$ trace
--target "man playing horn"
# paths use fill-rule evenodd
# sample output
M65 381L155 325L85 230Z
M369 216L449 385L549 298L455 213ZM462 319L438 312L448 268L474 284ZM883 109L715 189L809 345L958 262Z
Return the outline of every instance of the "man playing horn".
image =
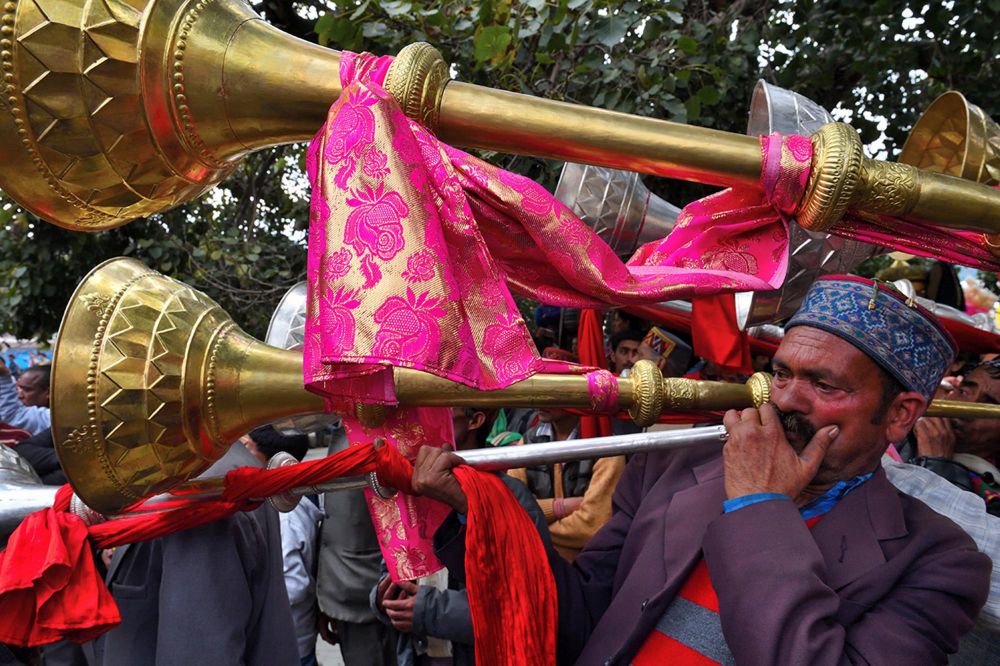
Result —
M880 284L848 276L818 280L793 318L774 360L771 404L725 415L729 438L721 454L715 447L638 455L631 460L614 496L614 516L570 565L550 552L549 558L559 595L559 661L580 664L695 664L944 663L976 619L989 588L990 561L956 525L889 484L878 460L889 443L901 440L924 411L956 349L931 315ZM450 453L424 447L417 459L413 487L464 512L466 500L450 469L461 462ZM460 520L447 520L435 536L439 556L447 566L463 555L465 534Z

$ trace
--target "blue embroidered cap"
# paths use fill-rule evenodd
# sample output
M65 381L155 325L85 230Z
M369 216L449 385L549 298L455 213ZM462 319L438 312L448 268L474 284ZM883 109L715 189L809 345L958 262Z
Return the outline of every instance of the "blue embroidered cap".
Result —
M917 391L930 400L938 387L941 379L956 355L956 344L930 312L907 299L888 284L857 277L839 275L821 278L813 284L799 309L786 324L786 330L799 325L811 326L838 336L860 349L909 390Z

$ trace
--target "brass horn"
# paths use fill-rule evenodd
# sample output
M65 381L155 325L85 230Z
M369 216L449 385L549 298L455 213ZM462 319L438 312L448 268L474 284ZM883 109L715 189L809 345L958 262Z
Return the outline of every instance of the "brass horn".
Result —
M911 130L898 161L929 171L955 176L989 185L1000 185L1000 126L995 122L978 106L969 102L959 91L948 91L940 96L930 105Z
M81 501L102 514L115 514L148 497L163 493L198 474L222 456L235 439L257 426L291 416L323 412L324 400L304 389L301 352L274 348L251 338L209 297L185 284L159 274L133 259L116 258L99 265L82 281L67 306L54 354L52 382L52 428L56 449L65 472ZM401 405L594 408L586 376L539 374L503 389L483 392L423 372L394 367L394 384ZM770 376L755 373L744 385L663 377L653 362L639 361L628 378L618 378L618 409L627 410L639 425L653 424L663 410L722 410L762 404L770 398ZM958 403L938 415L966 415L971 418L1000 417L1000 407Z
M6 0L0 20L0 63L5 92L0 97L0 142L5 158L0 187L22 205L50 222L73 229L100 230L170 208L207 190L230 172L242 155L257 148L308 139L318 130L332 101L339 95L339 54L291 37L268 25L242 0ZM389 72L386 87L407 113L453 144L574 161L719 185L759 185L761 158L757 138L613 112L449 81L448 68L438 52L426 44L414 44L402 50ZM830 123L815 133L813 174L798 215L799 223L812 230L829 229L848 209L897 215L953 227L1000 232L1000 192L974 183L863 157L859 136L848 125Z

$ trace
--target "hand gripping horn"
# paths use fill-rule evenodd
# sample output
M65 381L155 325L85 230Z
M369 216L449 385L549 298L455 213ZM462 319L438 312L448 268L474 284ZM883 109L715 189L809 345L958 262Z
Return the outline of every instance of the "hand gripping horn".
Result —
M0 67L4 80L0 103L0 143L6 162L0 172L0 187L22 205L47 220L72 229L99 230L167 209L200 194L229 174L243 154L262 147L308 139L320 128L330 104L339 94L339 53L287 36L266 23L242 0L5 0L0 17ZM406 112L452 144L575 161L713 184L758 186L762 160L756 138L581 106L449 81L447 64L427 43L403 48L390 70L385 86ZM848 125L830 123L815 133L813 173L797 219L805 228L823 230L836 223L847 209L889 214L967 229L1000 232L1000 192L971 182L865 158L858 135Z

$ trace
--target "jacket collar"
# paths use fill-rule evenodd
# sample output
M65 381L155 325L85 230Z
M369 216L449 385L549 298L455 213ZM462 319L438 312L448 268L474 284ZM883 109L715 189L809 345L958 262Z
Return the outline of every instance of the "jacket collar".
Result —
M827 571L826 582L834 589L839 589L859 578L875 567L885 563L885 558L880 542L904 537L908 534L901 504L897 493L886 477L884 470L880 466L868 481L845 497L813 527L813 535L824 557Z
M898 494L886 477L884 470L880 466L868 481L847 495L812 528L813 536L825 560L827 572L826 581L831 588L838 589L857 579L875 567L885 563L885 556L879 542L904 537L908 532ZM723 459L719 457L692 469L695 484L676 493L669 505L664 526L664 563L667 580L686 575L701 556L701 544L708 526L721 512L725 496Z

